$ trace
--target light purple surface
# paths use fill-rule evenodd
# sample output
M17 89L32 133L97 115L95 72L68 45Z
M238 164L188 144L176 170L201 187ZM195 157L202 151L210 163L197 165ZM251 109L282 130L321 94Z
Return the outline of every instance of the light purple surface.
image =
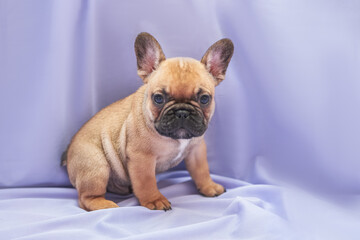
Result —
M134 239L182 239L186 236L207 239L291 239L304 233L315 239L359 239L360 233L360 173L360 2L355 0L320 0L164 1L75 1L21 1L0 0L0 189L0 239L59 239L80 238L99 239L127 237ZM123 208L86 213L76 206L76 190L71 189L66 172L60 165L60 156L72 136L84 122L103 107L135 91L142 83L137 75L133 43L137 34L143 31L151 33L158 39L167 57L186 56L200 59L210 45L223 37L232 38L236 50L228 69L225 81L218 86L216 94L217 108L207 135L209 164L215 179L230 190L218 198L210 199L198 195L182 165L174 172L161 175L160 189L174 204L172 212L152 212L138 206L134 197L118 203ZM283 187L295 182L307 190L325 190L332 195L320 196ZM340 197L339 192L348 194Z

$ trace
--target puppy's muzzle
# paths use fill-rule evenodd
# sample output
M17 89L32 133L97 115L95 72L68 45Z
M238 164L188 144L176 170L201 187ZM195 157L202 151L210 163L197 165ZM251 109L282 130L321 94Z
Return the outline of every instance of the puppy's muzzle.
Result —
M159 134L176 139L188 139L193 137L197 137L203 135L207 128L207 124L204 117L203 113L198 109L190 104L184 103L177 103L170 106L162 112L157 121L155 121L155 127Z

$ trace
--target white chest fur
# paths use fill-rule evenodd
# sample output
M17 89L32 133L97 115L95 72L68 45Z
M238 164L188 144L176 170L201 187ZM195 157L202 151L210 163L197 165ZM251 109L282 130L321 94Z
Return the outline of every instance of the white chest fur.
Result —
M170 162L175 162L181 160L180 158L181 158L185 150L188 145L190 140L188 139L180 139L178 140L180 144L178 149L178 153L177 156Z
M190 139L181 139L177 140L179 143L176 147L178 148L174 151L172 151L174 155L169 157L169 156L164 157L166 158L162 158L158 159L156 167L156 171L159 172L166 171L166 170L175 166L179 164L183 159L185 157L184 154L186 151L187 146L189 145Z

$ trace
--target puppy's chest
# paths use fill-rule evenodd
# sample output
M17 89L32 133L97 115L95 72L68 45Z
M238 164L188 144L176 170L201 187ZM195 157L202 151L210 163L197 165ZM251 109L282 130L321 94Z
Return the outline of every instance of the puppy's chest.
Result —
M185 139L181 139L180 138L179 143L171 145L164 145L162 149L163 153L157 158L156 165L156 172L162 172L167 170L170 168L174 167L180 163L186 156L188 153L189 146L190 140Z

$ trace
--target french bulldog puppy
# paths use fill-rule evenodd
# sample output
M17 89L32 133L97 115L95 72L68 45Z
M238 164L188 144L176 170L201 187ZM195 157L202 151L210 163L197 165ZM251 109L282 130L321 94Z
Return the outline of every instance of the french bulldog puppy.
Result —
M187 168L200 193L211 198L221 194L225 191L224 187L212 181L207 161L206 145L203 137L215 108L214 89L224 79L226 70L232 56L234 47L232 41L228 39L222 39L211 46L200 61L190 58L176 58L166 59L161 47L155 38L147 33L141 33L136 38L135 45L138 73L144 83L135 93L104 108L83 125L73 138L63 160L63 165L66 165L71 183L77 189L80 207L88 211L119 207L116 203L104 198L106 191L122 194L128 194L132 189L140 204L152 210L171 210L171 203L158 191L155 174L176 166L184 159Z

